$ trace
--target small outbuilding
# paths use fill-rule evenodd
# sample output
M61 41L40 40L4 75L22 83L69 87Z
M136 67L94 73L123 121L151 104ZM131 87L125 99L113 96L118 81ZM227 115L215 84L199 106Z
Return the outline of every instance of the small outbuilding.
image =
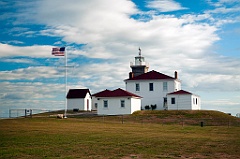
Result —
M141 110L141 98L143 98L139 96L119 88L117 89L112 91L108 90L105 90L92 95L93 97L93 101L94 107L98 108L97 109L97 114L100 115L118 115L131 114L135 111Z
M201 103L200 98L199 96L183 90L180 90L175 92L169 93L167 95L167 110L200 110L201 108Z
M79 111L77 110L87 111L91 111L92 109L92 98L90 92L90 90L88 89L70 89L67 95L67 108L68 110L72 110Z

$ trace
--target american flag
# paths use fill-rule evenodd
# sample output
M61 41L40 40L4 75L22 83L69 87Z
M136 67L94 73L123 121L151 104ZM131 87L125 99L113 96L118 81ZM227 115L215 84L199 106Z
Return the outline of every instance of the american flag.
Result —
M65 54L65 47L60 47L62 48L52 48L52 55L57 56L64 56Z

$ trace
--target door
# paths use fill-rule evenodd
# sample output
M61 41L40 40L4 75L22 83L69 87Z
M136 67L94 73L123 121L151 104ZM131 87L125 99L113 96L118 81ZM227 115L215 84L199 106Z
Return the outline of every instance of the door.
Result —
M89 99L87 99L87 112L89 109Z
M164 96L163 105L164 110L167 110L168 109L167 104L167 98L165 97Z

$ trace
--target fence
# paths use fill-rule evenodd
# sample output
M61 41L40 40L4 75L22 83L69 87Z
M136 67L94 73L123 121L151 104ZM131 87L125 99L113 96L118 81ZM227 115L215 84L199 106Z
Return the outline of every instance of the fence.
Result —
M51 110L39 109L9 109L9 118L24 117L32 117L32 115L46 112L48 112Z

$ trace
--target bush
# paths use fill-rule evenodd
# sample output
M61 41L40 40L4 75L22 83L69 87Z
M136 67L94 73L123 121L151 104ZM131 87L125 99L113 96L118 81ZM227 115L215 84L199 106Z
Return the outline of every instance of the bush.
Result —
M72 110L74 111L72 112L78 112L80 110L76 108Z
M155 105L151 105L151 109L154 110L158 107L157 106L155 103Z
M146 105L145 108L147 110L151 109L150 108L149 105Z

